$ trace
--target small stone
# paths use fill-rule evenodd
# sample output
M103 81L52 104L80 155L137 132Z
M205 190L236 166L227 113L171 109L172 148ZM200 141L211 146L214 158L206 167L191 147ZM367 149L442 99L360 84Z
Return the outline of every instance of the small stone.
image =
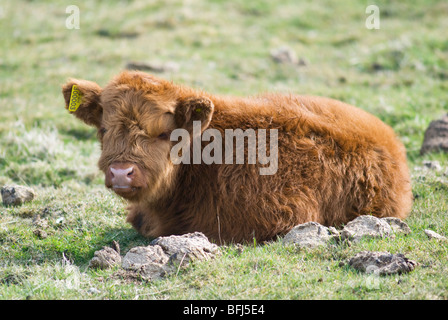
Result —
M341 241L340 240L340 232L334 227L330 226L329 228L328 226L328 230L332 236L333 239L337 242Z
M393 232L396 233L403 233L407 235L407 234L411 233L411 230L407 224L400 219L395 217L384 217L386 218L382 218L382 220L387 222L390 226L391 227Z
M122 267L127 270L139 272L144 279L157 279L163 277L166 273L170 271L167 264L169 260L169 256L163 251L162 247L155 245L151 245L143 248L142 246L130 249L123 259L122 263Z
M120 247L118 242L114 240L112 242L111 248L114 249L120 256Z
M448 115L444 115L441 119L432 121L429 125L425 132L424 136L424 140L420 151L421 155L429 152L438 151L448 152Z
M363 238L368 238L389 237L393 235L392 229L388 222L373 216L363 215L347 223L341 232L341 240L350 240L354 242L359 242Z
M298 59L295 53L291 48L284 46L279 48L271 50L270 54L272 59L276 62L279 63L283 63L298 64ZM305 63L304 60L303 63Z
M44 239L48 237L48 234L43 229L39 228L38 228L34 230L33 233L35 235L39 238L42 239Z
M425 230L424 231L426 235L427 235L429 239L433 239L445 241L448 239L446 237L439 234L431 230L427 229Z
M406 273L410 272L414 270L417 263L414 261L407 258L402 254L392 254L388 252L382 252L362 251L357 254L347 262L350 266L362 272L371 273L378 275L386 275Z
M94 253L94 256L89 263L89 268L92 268L107 269L120 264L122 259L121 258L120 254L114 249L110 247L104 247L103 249L99 250Z
M170 256L170 261L178 264L185 263L185 264L193 260L207 260L215 257L215 256L220 251L218 246L209 242L208 238L203 234L199 232L192 233L181 235L176 235L156 238L151 243L151 245L158 245L162 247L166 254Z
M36 215L33 219L33 225L39 228L46 229L49 227L47 219L43 219L39 216L41 215Z
M3 204L7 206L10 205L17 206L15 205L20 205L26 202L34 200L35 194L34 190L28 187L24 186L15 185L13 186L3 186L1 189L1 193Z
M297 63L298 66L307 66L309 63L303 58L299 58L298 62Z
M332 238L332 234L327 227L323 226L316 222L308 222L303 224L298 225L293 228L287 233L283 239L283 244L292 244L300 248L315 248L319 246L326 245L331 238Z
M207 260L213 258L220 253L218 246L209 242L208 238L203 234L198 232L181 235L176 235L164 237L159 237L155 239L146 247L137 247L130 249L123 259L122 263L122 267L128 271L139 275L146 280L154 280L162 277L168 274L178 271L181 266L184 267L188 265L191 260Z

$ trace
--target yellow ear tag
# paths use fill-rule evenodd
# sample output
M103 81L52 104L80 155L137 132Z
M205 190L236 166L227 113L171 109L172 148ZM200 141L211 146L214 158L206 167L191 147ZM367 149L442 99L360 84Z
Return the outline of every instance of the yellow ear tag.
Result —
M75 84L74 86L73 84L70 99L69 106L68 110L71 112L75 112L79 107L81 103L81 100L82 96L80 91Z
M202 108L196 108L195 111L197 113L201 113L202 112Z

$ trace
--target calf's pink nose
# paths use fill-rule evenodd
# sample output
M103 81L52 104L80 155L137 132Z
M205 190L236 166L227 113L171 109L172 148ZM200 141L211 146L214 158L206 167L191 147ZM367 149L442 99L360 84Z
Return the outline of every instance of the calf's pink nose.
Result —
M122 168L114 167L111 166L110 169L111 181L114 188L127 187L129 187L134 177L134 167L132 166L126 168Z

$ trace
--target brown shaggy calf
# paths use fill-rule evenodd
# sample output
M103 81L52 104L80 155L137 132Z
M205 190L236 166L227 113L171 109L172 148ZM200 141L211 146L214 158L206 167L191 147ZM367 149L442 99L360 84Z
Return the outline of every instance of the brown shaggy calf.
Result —
M141 72L123 72L103 88L90 81L71 79L63 87L63 93L68 109L72 86L76 84L82 96L80 107L72 113L84 122L97 128L102 148L99 167L105 174L106 186L130 202L128 220L143 236L154 237L200 231L218 243L250 241L255 238L259 241L272 239L287 232L296 225L310 221L315 221L327 226L344 224L360 215L391 216L405 219L410 210L412 202L411 188L404 147L396 137L392 129L377 118L353 106L327 98L291 95L267 94L251 98L241 98L213 95L169 82ZM178 127L192 132L193 120L201 120L202 129L215 128L225 137L225 129L276 129L278 133L278 168L274 175L261 175L258 169L264 165L245 162L241 164L172 164L170 151L177 141L170 141L170 133Z

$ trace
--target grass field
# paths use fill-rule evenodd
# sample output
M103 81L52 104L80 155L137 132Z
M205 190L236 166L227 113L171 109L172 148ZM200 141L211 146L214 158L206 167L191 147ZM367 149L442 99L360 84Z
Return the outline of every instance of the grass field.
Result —
M444 1L298 1L193 0L139 1L79 1L80 19L79 29L68 29L66 8L74 2L3 0L0 7L0 186L12 183L31 186L39 194L34 201L18 207L0 207L0 299L448 299L448 244L427 239L423 229L430 229L448 236L448 156L444 154L419 155L424 132L430 121L441 117L448 109L448 3ZM103 176L96 167L99 151L95 130L77 121L65 110L60 88L68 77L89 79L103 85L114 75L121 71L129 61L147 61L157 63L176 63L179 70L157 74L161 77L214 93L240 95L252 95L267 91L275 91L328 96L353 104L374 114L393 127L407 148L409 164L412 174L415 203L407 222L412 230L412 234L391 239L366 240L351 246L333 246L312 251L299 251L285 247L278 241L263 245L246 245L242 250L234 246L223 248L221 257L213 261L195 263L188 268L159 281L130 280L120 276L117 270L90 270L87 266L95 251L115 240L120 243L123 254L133 247L150 243L125 223L125 203L103 187ZM420 264L409 274L374 278L338 264L362 250L387 250L393 253L403 253ZM300 66L276 63L270 56L271 49L289 46L305 62ZM366 29L366 6L374 3L380 10L380 29ZM444 170L433 172L418 170L424 160L439 160ZM48 235L44 240L32 232L43 224Z

